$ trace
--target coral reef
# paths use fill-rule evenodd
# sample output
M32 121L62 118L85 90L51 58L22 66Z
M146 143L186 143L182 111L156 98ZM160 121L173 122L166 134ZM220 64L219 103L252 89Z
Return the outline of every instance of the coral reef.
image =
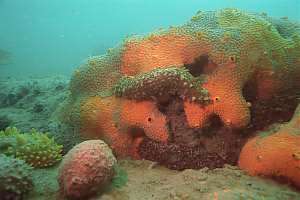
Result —
M48 167L53 165L62 159L61 150L62 152L62 146L55 143L53 138L50 139L45 133L38 132L33 129L28 133L21 133L17 128L13 127L8 127L4 131L0 131L0 152L10 156L13 156L26 162L30 165L36 168Z
M251 175L258 175L282 179L285 179L293 184L299 188L300 188L300 118L300 105L299 105L292 119L289 123L282 125L278 128L280 130L271 130L268 132L262 132L257 136L249 140L243 148L241 152L239 160L239 164L240 168L245 170Z
M116 160L110 148L103 141L99 140L88 140L77 145L66 154L60 166L59 173L58 181L60 186L60 191L62 195L69 199L80 199L85 198L98 192L104 189L105 186L110 183L113 177L114 173L113 167L116 163Z
M264 128L273 123L289 120L296 106L299 97L300 61L300 26L287 20L277 20L262 14L244 12L236 9L224 9L207 13L199 11L187 24L155 32L145 36L127 38L120 46L108 50L107 54L90 58L87 62L75 71L70 83L70 95L62 108L61 119L65 125L71 127L84 139L102 139L111 147L118 157L148 158L175 169L198 168L209 164L210 168L218 167L226 163L236 164L241 148L247 139L256 131ZM276 108L279 102L282 106L280 111ZM285 113L282 115L274 115L266 113ZM184 158L184 162L178 162Z
M23 161L15 158L9 157L3 154L0 154L0 193L1 199L6 200L19 200L23 199L24 195L30 191L33 187L33 183L31 178L32 172L32 168Z
M0 79L0 115L5 116L12 122L10 126L22 127L22 131L28 132L33 127L42 132L50 132L51 134L60 144L64 144L64 141L57 127L59 123L54 120L55 116L55 111L68 95L67 85L69 84L69 77L59 76L36 78L30 77L21 79L10 77ZM71 141L67 137L66 141Z

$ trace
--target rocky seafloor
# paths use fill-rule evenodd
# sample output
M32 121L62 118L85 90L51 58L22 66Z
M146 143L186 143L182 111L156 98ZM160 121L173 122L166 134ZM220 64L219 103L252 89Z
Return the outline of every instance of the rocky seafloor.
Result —
M92 199L133 200L147 199L151 200L180 199L184 200L203 199L274 199L282 200L289 199L300 199L300 192L282 184L257 177L251 177L234 166L226 165L222 168L211 169L205 168L198 170L186 169L181 171L173 170L160 166L154 162L143 160L139 161L127 160L121 160L119 163L120 167L125 170L128 176L128 181L124 186L108 190L97 197L90 198ZM73 145L81 141L75 136L71 140L72 134L72 129L69 135L61 135L65 132L57 121L54 121L55 111L68 95L68 85L69 81L68 77L61 77L31 78L22 79L6 78L0 79L0 129L4 129L9 126L14 126L23 131L27 131L33 128L43 132L50 132L57 142L64 145L65 152ZM46 200L58 199L58 182L57 184L58 165L49 168L41 169L35 169L33 174L34 188L25 199Z

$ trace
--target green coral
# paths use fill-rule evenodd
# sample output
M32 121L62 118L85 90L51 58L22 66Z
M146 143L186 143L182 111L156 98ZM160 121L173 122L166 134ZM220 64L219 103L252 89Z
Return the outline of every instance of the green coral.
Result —
M204 88L200 87L204 81L204 77L193 77L186 68L171 67L167 68L157 68L149 72L137 75L133 77L131 76L123 76L115 86L114 91L115 95L120 97L122 96L129 99L142 100L150 100L154 98L166 95L177 95L183 98L187 98L193 101L205 104L210 102L209 94Z
M32 167L27 164L22 160L17 159L7 156L3 154L0 154L0 193L1 199L22 199L23 196L33 188L33 182L31 178L32 176Z
M33 129L28 133L21 133L17 128L13 127L8 127L4 131L0 131L0 153L3 153L9 156L13 156L19 159L23 160L35 168L39 168L51 166L62 159L61 150L62 152L62 145L56 144L53 138L49 138L46 134L39 132Z

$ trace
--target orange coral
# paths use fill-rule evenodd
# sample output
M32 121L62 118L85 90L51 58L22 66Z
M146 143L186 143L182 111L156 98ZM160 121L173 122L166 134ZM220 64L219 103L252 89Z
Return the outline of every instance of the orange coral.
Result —
M129 75L134 75L147 72L159 67L164 68L171 66L181 66L185 64L188 64L193 62L195 58L202 54L206 54L211 46L207 44L201 44L191 36L171 32L158 35L160 34L154 34L139 41L129 41L124 45L124 49L122 54L121 63L121 70L122 74Z
M184 67L196 78L207 77L207 82L202 85L202 80L198 87L204 87L213 100L212 104L204 105L194 96L190 98L192 102L185 100L184 107L188 123L192 127L202 128L211 115L217 114L223 122L230 127L239 128L245 127L250 121L249 104L243 96L243 92L251 97L257 95L255 101L270 100L276 95L284 94L285 99L288 95L295 96L299 89L300 69L299 71L300 44L299 29L291 26L287 20L276 20L259 14L242 12L236 9L224 9L214 12L199 12L188 22L181 26L169 28L168 30L151 33L147 36L138 38L130 38L119 46L108 51L106 55L91 58L88 62L75 72L70 83L71 93L64 110L67 114L65 121L87 138L96 138L100 137L112 145L117 154L129 155L133 150L132 144L138 144L143 134L155 140L166 141L168 137L165 118L155 107L154 102L140 102L124 100L129 96L123 96L119 99L114 97L114 87L121 78L129 82L133 80L125 76L136 76L159 68L178 67ZM169 86L164 86L168 82L160 79L147 79L147 87L140 85L130 92L132 100L142 96L151 96L142 89L154 86L151 98L155 100L159 96L170 91ZM192 84L184 82L186 92L197 86L198 81ZM248 83L255 93L248 95L247 90L243 90ZM175 96L178 85L174 85ZM169 91L159 91L155 88L163 89ZM187 99L185 95L180 95L183 99ZM136 126L142 129L134 129Z
M268 136L257 136L246 143L241 152L239 160L239 164L240 168L245 170L251 175L260 175L270 177L284 177L290 181L298 187L300 187L300 119L300 106L298 106L293 118L288 124L284 125L275 133Z
M154 103L155 102L145 101L139 102L123 99L112 97L102 98L97 96L88 98L81 106L81 133L83 137L91 139L100 138L107 142L119 157L132 156L137 158L137 146L141 140L141 136L144 134L156 141L166 142L168 138L168 129L167 129L165 116L159 112Z
M211 105L203 106L192 102L186 101L184 104L185 111L189 125L192 127L203 127L211 115L214 114L218 115L225 124L229 126L236 127L243 127L249 123L250 117L249 105L246 101L242 95L241 82L245 79L235 72L237 71L233 65L226 65L218 68L208 79L206 83L204 83L202 87L207 89L213 101Z
M146 101L139 102L127 100L123 100L122 104L120 120L121 123L129 125L131 127L142 127L145 132L146 136L154 140L163 142L167 142L169 137L168 132L166 125L166 118L156 107L154 102Z
M190 126L195 127L195 126L202 127L205 122L211 114L216 113L227 124L236 127L242 127L248 124L250 117L248 106L241 93L242 87L248 78L252 70L248 68L237 67L235 63L235 57L229 57L226 66L222 66L211 75L207 83L202 86L208 90L212 97L216 99L215 103L204 108L200 105L197 106L195 103L185 102L185 109L188 121ZM130 75L134 75L150 71L158 67L168 67L174 65L181 66L185 64L193 63L199 55L204 55L211 49L211 45L203 41L200 42L196 40L191 36L185 35L177 35L171 32L167 34L165 33L161 35L153 35L145 38L140 41L130 41L125 44L124 50L122 56L122 62L121 69L123 74ZM205 72L206 68L203 69Z
M129 146L132 141L132 137L127 134L120 134L118 129L115 124L113 118L117 108L116 106L120 103L116 98L112 97L105 98L95 97L91 97L84 102L81 107L81 129L80 133L84 138L93 139L102 139L109 144L118 156L124 157L129 155Z

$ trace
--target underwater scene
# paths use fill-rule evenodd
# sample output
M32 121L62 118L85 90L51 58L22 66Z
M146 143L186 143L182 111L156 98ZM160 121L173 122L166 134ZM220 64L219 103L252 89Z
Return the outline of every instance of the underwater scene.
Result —
M300 200L300 0L177 0L153 1L139 0L43 0L0 0L0 200Z

